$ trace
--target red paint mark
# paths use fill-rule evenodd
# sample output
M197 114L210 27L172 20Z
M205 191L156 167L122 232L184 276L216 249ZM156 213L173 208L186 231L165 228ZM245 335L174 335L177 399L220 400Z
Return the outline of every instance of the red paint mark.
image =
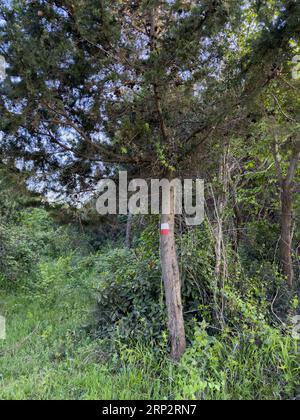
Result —
M169 224L162 224L161 227L161 235L166 236L168 236L170 232L170 228Z

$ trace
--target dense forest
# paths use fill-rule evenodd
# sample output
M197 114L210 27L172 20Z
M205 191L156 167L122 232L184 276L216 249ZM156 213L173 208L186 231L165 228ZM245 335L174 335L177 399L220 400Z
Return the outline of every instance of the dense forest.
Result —
M300 2L296 0L0 0L0 400L300 400L300 102ZM192 213L175 211L178 203L174 181L204 180L203 221L194 225L188 222ZM140 190L157 179L170 183L168 212L160 207L151 213ZM103 179L107 186L115 185L120 197L113 212L108 199L102 199L106 209L100 209ZM121 197L126 172L129 202ZM165 189L157 191L163 199ZM198 203L193 189L192 201Z

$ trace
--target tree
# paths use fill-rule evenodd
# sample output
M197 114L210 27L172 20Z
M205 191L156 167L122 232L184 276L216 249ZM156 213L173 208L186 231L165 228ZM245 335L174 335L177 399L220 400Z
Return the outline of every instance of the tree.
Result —
M289 287L292 289L294 285L293 248L293 223L294 213L293 209L294 205L294 201L295 181L297 176L300 160L300 137L298 133L299 127L299 101L298 96L293 94L298 90L295 85L290 93L292 85L290 85L288 90L286 87L283 95L282 91L282 86L277 86L276 94L273 94L273 115L270 122L272 141L271 141L278 183L280 192L281 208L281 226L280 249L280 256L283 274L287 279Z
M268 25L258 25L255 43L249 43L245 53L235 59L235 35L244 12L241 1L216 0L163 2L156 0L131 1L81 0L73 4L71 0L35 1L15 0L12 7L1 6L1 14L4 24L0 29L1 51L9 65L8 76L1 89L1 130L5 133L1 143L3 155L21 159L27 169L43 171L46 187L66 192L92 188L110 165L119 165L145 177L153 176L171 179L185 174L194 175L199 162L202 146L226 128L228 133L235 120L277 74L278 64L290 55L289 42L292 36L299 36L298 14L300 5L292 0L277 6L278 19ZM175 215L173 211L161 218L171 226L170 236L161 238L161 259L168 312L172 358L179 359L186 347L181 296L181 288L174 233Z

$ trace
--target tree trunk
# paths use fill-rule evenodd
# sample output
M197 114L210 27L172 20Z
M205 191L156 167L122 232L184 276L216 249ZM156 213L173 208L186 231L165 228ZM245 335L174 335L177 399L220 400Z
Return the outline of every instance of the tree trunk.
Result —
M162 232L160 241L161 249L161 256L162 274L164 283L168 318L168 327L171 344L171 355L172 359L178 361L185 351L186 347L185 327L184 325L183 310L181 294L181 283L178 260L176 250L175 235L174 231L175 225L175 217L174 204L175 200L174 191L172 188L171 197L171 211L169 215L161 215L161 223L169 226L168 232Z
M273 152L275 161L275 165L278 177L279 184L281 187L281 204L282 208L281 217L281 228L280 251L280 255L283 274L287 279L289 287L293 289L294 283L294 274L292 248L292 233L293 211L293 204L294 182L300 160L300 140L298 137L293 144L293 150L290 159L287 174L284 178L281 166L281 156L279 151L278 138L276 131L274 135Z
M216 226L214 230L215 240L215 255L216 259L215 268L215 275L218 283L222 275L222 260L223 254L222 256L223 246L223 224L221 220L218 220Z
M293 193L291 189L287 186L285 182L283 182L281 198L282 204L281 227L281 235L280 250L281 258L283 269L283 274L287 279L289 287L292 288L294 281L294 275L292 253L292 224L293 202Z
M228 151L227 149L220 161L219 178L221 191L219 191L216 199L214 196L215 211L215 226L214 230L215 244L215 255L216 259L215 268L215 276L214 299L215 303L216 317L222 328L225 326L224 314L225 308L224 290L225 286L225 281L227 277L227 268L226 249L224 245L224 214L228 198L228 175L229 171L228 162Z

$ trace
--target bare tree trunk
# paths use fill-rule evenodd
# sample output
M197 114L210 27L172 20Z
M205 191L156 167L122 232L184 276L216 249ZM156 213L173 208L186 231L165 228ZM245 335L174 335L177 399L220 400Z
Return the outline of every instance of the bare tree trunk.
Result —
M282 204L281 227L281 231L280 252L283 270L283 274L287 279L289 287L292 288L294 281L294 274L292 254L292 230L293 208L293 193L291 189L286 182L283 182L281 198Z
M174 203L175 199L174 195L174 191L172 188L171 197L171 211L169 215L161 215L161 223L169 227L168 231L161 234L160 244L161 246L161 256L162 274L164 283L168 318L168 327L171 344L171 356L173 360L179 360L185 351L186 347L186 341L181 292L181 283L178 259L176 251L175 235L174 231L175 227L175 218Z
M215 278L214 299L215 303L216 319L223 328L225 325L224 313L225 309L225 301L224 294L225 282L228 277L227 256L224 235L225 212L228 200L229 177L230 171L228 157L229 159L229 146L226 144L224 152L220 160L219 173L220 190L218 192L216 197L211 185L211 191L214 202L214 208L215 218L212 230L215 243L215 255L216 259L215 268Z
M215 257L216 255L215 272L216 278L219 282L222 274L221 269L222 271L222 261L223 253L222 255L223 247L223 221L219 219L215 228Z

